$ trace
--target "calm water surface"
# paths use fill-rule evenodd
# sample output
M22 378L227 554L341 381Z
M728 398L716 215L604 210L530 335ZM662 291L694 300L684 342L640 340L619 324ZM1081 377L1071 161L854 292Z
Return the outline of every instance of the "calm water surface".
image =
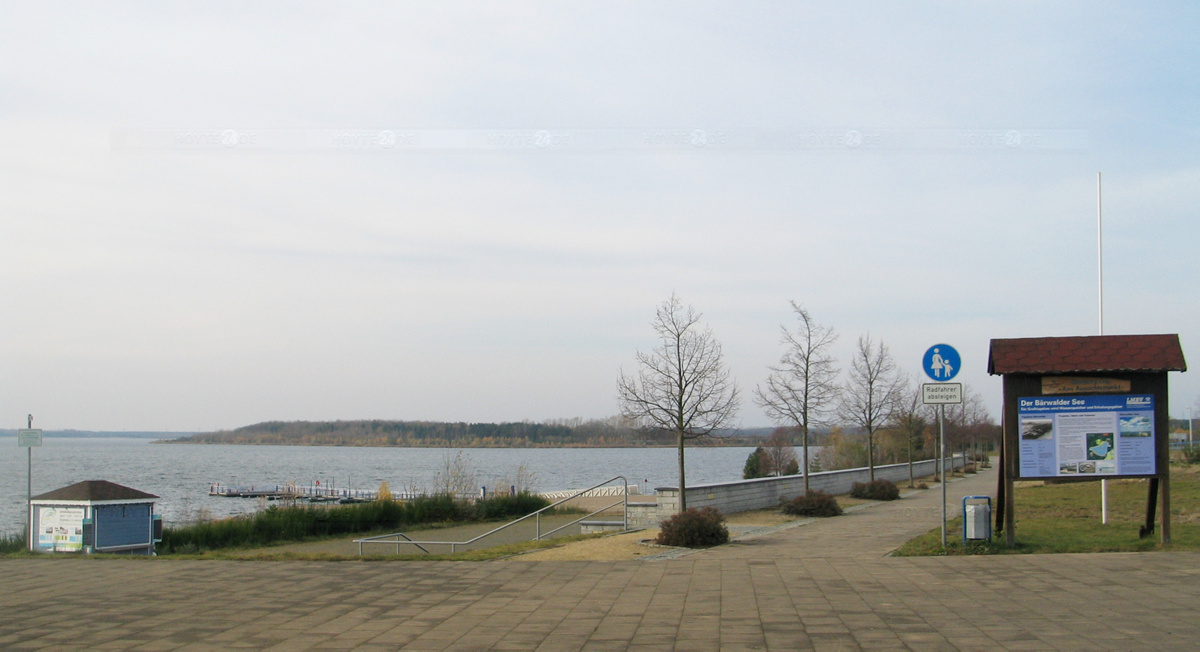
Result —
M207 496L210 484L274 486L287 483L332 485L374 490L385 480L394 492L430 486L435 475L458 449L279 446L189 445L152 444L149 440L132 438L46 438L40 448L34 448L32 490L35 495L85 480L108 480L160 496L156 509L168 524L191 520L203 510L216 517L252 512L259 508L258 500ZM534 474L536 490L547 491L588 487L620 474L648 494L656 486L675 485L676 460L674 448L542 448L538 449L461 449L465 461L476 471L480 485L492 487L514 478L521 464ZM26 493L26 454L13 437L0 437L0 534L14 534L23 530ZM690 485L738 480L751 447L699 448L687 450L687 480Z

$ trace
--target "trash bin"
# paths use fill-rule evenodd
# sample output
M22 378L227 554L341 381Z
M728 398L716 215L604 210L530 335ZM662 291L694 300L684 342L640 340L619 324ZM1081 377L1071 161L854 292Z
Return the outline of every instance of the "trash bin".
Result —
M990 496L964 496L963 501L963 540L964 546L968 540L981 540L988 541L992 540L991 516L992 512Z

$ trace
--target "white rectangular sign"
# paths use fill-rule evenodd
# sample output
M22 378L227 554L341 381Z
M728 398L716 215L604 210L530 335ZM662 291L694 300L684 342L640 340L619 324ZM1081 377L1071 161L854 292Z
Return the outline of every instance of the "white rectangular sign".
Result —
M923 395L923 403L927 405L946 404L962 404L962 383L926 383L922 385Z
M38 429L20 429L18 432L18 447L38 447L42 445L42 430Z

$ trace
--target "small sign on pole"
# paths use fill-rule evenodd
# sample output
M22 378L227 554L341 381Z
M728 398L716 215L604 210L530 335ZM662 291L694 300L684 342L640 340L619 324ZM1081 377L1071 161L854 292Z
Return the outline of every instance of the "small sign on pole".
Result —
M946 549L947 541L946 533L947 513L944 412L946 404L962 404L962 387L960 383L948 383L959 373L962 363L961 358L956 349L946 343L939 343L928 348L922 359L922 367L926 375L935 382L922 385L923 404L938 405L939 449L939 475L942 497L942 507L941 541L942 549Z
M32 429L32 413L27 418L28 429L18 429L18 446L26 448L27 454L27 494L26 517L26 544L29 549L33 549L31 497L32 493L32 447L40 447L42 443L42 429Z
M961 359L956 349L948 344L937 344L928 348L922 359L922 367L927 376L936 382L945 382L951 380L959 373L961 365Z
M40 447L42 444L42 429L21 429L17 431L18 447Z
M935 405L958 404L962 403L962 383L926 383L922 385L922 400L925 405Z

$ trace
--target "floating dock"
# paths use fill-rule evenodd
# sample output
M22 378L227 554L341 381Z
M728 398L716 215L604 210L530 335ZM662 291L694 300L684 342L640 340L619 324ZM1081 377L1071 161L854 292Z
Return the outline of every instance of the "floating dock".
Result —
M377 492L372 490L340 488L330 486L289 484L283 485L259 485L237 486L215 483L210 485L209 496L244 498L265 498L269 500L302 500L310 502L363 502L372 501L377 498Z

